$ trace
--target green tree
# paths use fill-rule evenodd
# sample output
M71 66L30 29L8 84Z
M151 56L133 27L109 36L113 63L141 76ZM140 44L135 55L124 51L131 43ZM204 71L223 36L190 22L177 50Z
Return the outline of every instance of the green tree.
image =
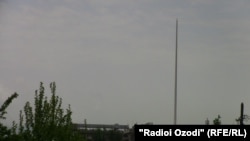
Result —
M118 130L110 130L108 133L108 137L110 141L121 141L122 140L122 136L123 136L122 132L121 132Z
M221 125L221 116L219 114L218 117L213 120L213 124L216 125Z
M71 117L72 113L70 106L65 110L61 107L62 105L62 98L56 97L56 86L55 82L50 83L51 96L49 100L45 93L45 89L41 81L39 90L35 91L34 107L31 106L30 102L26 102L23 111L20 111L20 115L19 130L20 140L31 141L75 141L82 140L83 137L76 131L73 128L72 121Z
M121 141L122 139L123 133L121 131L117 130L109 130L103 129L105 130L97 129L96 130L92 130L92 137L93 141Z
M10 105L13 100L14 99L18 97L18 95L19 94L15 93L13 94L5 100L3 104L1 105L0 110L0 141L9 140L9 139L11 135L11 130L9 129L1 123L1 119L2 120L6 119L5 114L7 114L7 111L6 110L9 105Z

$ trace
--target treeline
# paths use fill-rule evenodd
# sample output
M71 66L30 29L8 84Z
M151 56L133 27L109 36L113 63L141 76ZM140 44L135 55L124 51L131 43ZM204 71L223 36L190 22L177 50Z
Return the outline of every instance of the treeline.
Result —
M108 130L94 129L96 130L92 130L92 134L88 140L95 141L122 141L123 137L123 133L121 131L117 130Z

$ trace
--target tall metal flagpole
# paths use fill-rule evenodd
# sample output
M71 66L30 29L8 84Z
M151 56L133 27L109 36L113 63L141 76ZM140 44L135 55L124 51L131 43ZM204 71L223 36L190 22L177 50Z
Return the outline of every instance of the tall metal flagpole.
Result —
M176 126L177 122L177 54L178 40L178 18L176 21L176 48L175 53L176 51L175 58L175 85L174 94L175 92L174 101L175 99L174 104L174 123Z

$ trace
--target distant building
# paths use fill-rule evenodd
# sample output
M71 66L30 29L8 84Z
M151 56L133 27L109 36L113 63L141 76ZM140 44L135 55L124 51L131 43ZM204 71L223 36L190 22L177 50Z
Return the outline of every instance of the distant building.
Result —
M73 124L73 125L76 130L81 132L86 140L89 141L95 141L95 137L96 137L98 133L99 138L104 141L110 141L110 134L116 134L116 137L119 136L121 140L120 141L130 141L132 140L128 140L124 135L130 132L128 131L130 130L129 125L125 125L113 124L114 125L106 124L88 124L84 123L86 124ZM118 141L120 140L116 140ZM124 139L125 138L127 139Z
M73 124L74 128L82 133L87 141L95 141L94 139L94 135L96 132L96 130L107 131L116 131L116 133L122 134L121 141L135 141L134 126L131 128L129 128L129 125L125 125L113 124L114 125L106 124L88 124L87 125L86 120L84 124ZM109 135L103 135L103 137L102 137L104 141L109 141L111 140L106 137ZM144 124L147 125L153 125L153 123L152 122L148 122ZM106 133L108 132L104 132L102 133ZM120 140L115 140L118 141Z
M124 131L129 129L129 125L125 125L113 124L114 125L106 124L73 124L74 127L80 130L89 129L87 130L92 129L100 129L115 130L124 130Z

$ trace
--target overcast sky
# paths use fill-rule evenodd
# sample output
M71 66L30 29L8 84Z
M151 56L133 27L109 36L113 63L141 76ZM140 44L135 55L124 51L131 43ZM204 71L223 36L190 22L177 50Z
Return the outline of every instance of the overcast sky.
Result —
M40 81L44 82L47 96L50 96L49 83L55 81L57 86L57 95L63 98L64 108L70 103L73 113L72 118L74 123L83 123L84 119L93 124L130 124L152 122L156 124L173 124L174 118L175 27L177 17L179 22L178 61L178 83L177 124L204 124L207 117L211 122L217 115L221 115L222 124L236 124L235 120L240 114L240 104L244 101L245 113L250 115L250 20L249 16L250 10L250 0L124 0L0 0L0 104L15 91L20 95L15 99L8 109L7 122L19 121L19 110L22 110L26 101L33 102L35 90L39 88Z

